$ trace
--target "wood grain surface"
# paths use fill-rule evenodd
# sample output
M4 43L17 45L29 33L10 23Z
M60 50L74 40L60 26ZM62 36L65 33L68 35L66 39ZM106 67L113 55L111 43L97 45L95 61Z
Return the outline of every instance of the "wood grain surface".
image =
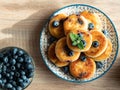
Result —
M56 10L64 6L71 4L79 3L82 4L88 4L96 7L100 9L108 15L111 19L115 25L119 36L120 34L120 0L0 0L0 48L6 47L9 46L16 46L24 49L31 54L31 55L34 59L36 67L36 73L33 81L29 87L25 90L120 90L120 57L119 53L115 63L108 73L107 73L102 77L96 80L89 83L83 84L76 84L64 81L57 77L47 69L47 68L44 64L40 56L39 45L39 34L43 26L48 19L49 16Z

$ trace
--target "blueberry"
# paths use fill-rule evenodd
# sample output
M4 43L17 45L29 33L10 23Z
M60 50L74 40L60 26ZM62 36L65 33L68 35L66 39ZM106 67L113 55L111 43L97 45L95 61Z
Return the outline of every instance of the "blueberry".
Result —
M22 82L24 83L20 83L20 85L23 89L24 88L29 84Z
M11 71L10 74L12 77L15 73Z
M88 25L88 29L91 30L94 28L94 24L93 23L89 23Z
M2 75L0 73L0 78L2 78Z
M34 76L34 73L32 72L28 72L27 75L28 78L30 78Z
M20 73L18 72L16 72L15 75L16 77L20 77Z
M26 69L31 70L35 69L34 68L32 64L30 63L25 65Z
M13 58L16 59L18 58L18 55L14 55Z
M84 36L80 33L78 33L79 38L80 37L82 37Z
M5 65L8 67L11 65L8 63Z
M2 69L0 69L0 73L2 73Z
M0 86L1 86L3 82L2 81L1 79L0 81Z
M18 49L17 48L13 48L12 51L13 55L17 54Z
M107 36L108 35L108 31L106 30L102 30L103 34Z
M17 86L16 80L15 82L14 80L11 84L14 86Z
M86 45L86 41L85 40L81 40L82 43L85 48Z
M54 27L58 27L60 25L59 21L53 21L52 26Z
M4 57L3 60L4 63L8 63L8 57Z
M26 79L28 78L24 75L20 77L22 78L21 79L25 80Z
M2 68L3 71L5 72L7 69L8 68L4 65Z
M13 76L10 76L9 79L12 80L13 78Z
M7 79L3 78L5 79L2 79L2 82L5 83L7 82Z
M25 75L25 71L20 71L21 76L22 75Z
M17 63L16 66L18 69L22 66L20 63Z
M10 62L11 65L15 65L16 64L16 60L15 59L11 59Z
M103 67L103 63L101 62L95 62L96 64L96 68L98 69Z
M19 50L17 53L18 56L21 56L25 53L21 50Z
M15 71L16 69L16 67L14 66L12 66L10 67L12 71Z
M5 88L9 89L12 88L12 84L8 83L5 85Z
M97 47L99 46L99 42L97 41L93 41L92 44L92 46L96 48Z
M29 57L25 58L25 62L27 63L31 63L32 61L32 59L28 56Z
M18 77L18 82L21 83L23 83L23 79L19 78Z
M85 55L81 55L80 58L81 61L85 62L86 60L86 56Z
M62 69L64 73L68 73L69 71L69 67L67 66L63 67L62 68Z
M56 38L52 37L50 37L49 41L50 39L50 43L54 43L52 42L56 41Z
M0 59L3 59L4 56L1 52L0 55Z
M18 57L17 61L21 63L25 60L21 57Z
M22 87L21 86L17 86L16 89L17 90L22 90Z
M9 79L10 75L9 73L8 73L6 73L6 77L8 77Z
M15 86L14 88L13 86L11 90L16 90Z
M68 53L68 56L73 56L74 53L71 49Z
M30 81L27 77L24 81L24 83L29 84L30 82Z

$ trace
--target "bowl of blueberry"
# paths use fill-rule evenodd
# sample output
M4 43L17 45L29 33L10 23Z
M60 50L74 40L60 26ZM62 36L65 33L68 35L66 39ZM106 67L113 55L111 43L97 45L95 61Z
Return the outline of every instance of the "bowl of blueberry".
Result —
M22 90L28 87L32 81L34 76L35 66L34 62L31 56L24 50L20 48L16 47L7 47L0 50L0 88L4 90Z

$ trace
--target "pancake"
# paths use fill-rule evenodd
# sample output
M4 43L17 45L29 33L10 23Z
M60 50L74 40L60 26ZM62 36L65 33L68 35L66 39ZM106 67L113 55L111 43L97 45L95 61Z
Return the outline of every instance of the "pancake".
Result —
M57 38L60 38L64 36L63 21L64 23L64 20L68 17L64 14L59 14L55 16L51 18L51 19L49 23L49 31L51 35Z
M49 60L53 63L58 67L63 67L68 65L70 63L68 62L62 62L56 57L55 50L56 42L53 42L49 47L48 52L48 56Z
M64 37L58 40L55 48L55 52L58 59L62 62L66 62L67 61L72 62L78 59L80 54L80 52L75 52L71 50L70 50L68 47L66 51L66 47L67 45L66 41L66 37ZM70 55L68 54L71 53Z
M103 33L97 30L91 30L90 32L92 36L92 44L89 50L84 53L89 57L95 58L96 57L100 56L106 49L108 44L108 40L107 39ZM96 47L93 46L94 41L95 43L96 41L99 45Z

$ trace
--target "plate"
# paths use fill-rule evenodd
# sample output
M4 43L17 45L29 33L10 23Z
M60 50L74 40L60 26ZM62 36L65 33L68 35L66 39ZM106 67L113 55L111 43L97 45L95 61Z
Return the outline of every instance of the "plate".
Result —
M61 78L62 79L72 82L79 83L83 83L92 81L97 79L101 77L111 68L115 61L117 56L118 52L119 45L117 32L113 23L110 19L105 13L98 9L92 6L83 4L75 4L67 6L66 6L58 10L51 15L48 21L44 27L43 28L40 34L40 51L42 58L46 65L49 69L51 71L57 76ZM108 36L111 40L113 49L111 54L109 58L106 60L102 61L103 65L103 67L99 69L97 69L93 77L89 79L85 80L77 79L73 77L68 73L69 74L64 73L62 69L57 67L52 63L49 60L47 55L47 51L50 44L50 42L49 41L51 36L48 29L48 23L51 18L56 15L62 13L64 13L68 15L75 14L77 14L85 10L86 10L87 10L91 12L95 12L99 16L101 20L103 25L102 30L107 30L108 32Z

